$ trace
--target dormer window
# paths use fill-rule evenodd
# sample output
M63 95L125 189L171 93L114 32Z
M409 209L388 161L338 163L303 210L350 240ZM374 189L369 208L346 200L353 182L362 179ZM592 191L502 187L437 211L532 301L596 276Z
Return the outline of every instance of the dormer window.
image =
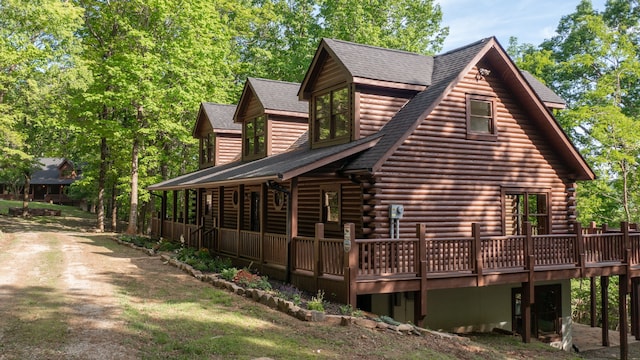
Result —
M349 95L349 91L347 87L337 89L315 96L313 100L313 115L312 119L313 129L313 143L330 144L346 142L350 139L351 122L350 120Z
M486 140L497 140L497 135L494 100L493 97L478 95L467 95L466 99L467 139Z
M243 153L245 159L249 159L258 158L266 155L266 145L265 141L266 125L265 118L263 115L244 122L243 137L243 142L244 146Z
M215 134L210 132L207 136L201 139L201 162L206 164L214 162L215 158Z

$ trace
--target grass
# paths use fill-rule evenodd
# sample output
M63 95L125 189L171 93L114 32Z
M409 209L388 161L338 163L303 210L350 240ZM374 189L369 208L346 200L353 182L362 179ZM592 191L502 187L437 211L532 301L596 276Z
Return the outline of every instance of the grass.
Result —
M56 210L62 210L62 217L68 217L91 218L96 216L77 207L45 203L46 202L29 202L29 208L40 208ZM22 201L4 200L0 200L0 214L4 215L8 215L8 209L17 207L22 209L23 203Z

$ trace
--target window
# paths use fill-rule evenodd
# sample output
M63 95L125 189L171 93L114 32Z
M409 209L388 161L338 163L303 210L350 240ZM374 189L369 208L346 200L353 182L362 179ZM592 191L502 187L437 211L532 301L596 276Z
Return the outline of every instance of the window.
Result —
M531 223L533 235L543 234L547 234L549 230L549 192L507 190L504 195L505 205L505 231L506 235L521 235L525 234L524 223L527 222Z
M346 87L322 94L314 98L313 131L313 138L314 142L334 142L332 140L349 139L350 131L349 91Z
M205 137L200 139L201 159L201 163L213 163L215 159L215 133L210 133Z
M245 158L254 158L266 155L265 132L265 126L266 124L264 116L259 116L251 120L246 121L244 124L243 138L244 146L243 153Z
M474 95L467 95L466 100L467 139L488 140L496 140L497 134L495 116L495 107L493 98L488 96Z
M321 214L322 218L322 222L327 225L334 225L339 227L341 214L340 207L340 186L327 186L322 188L322 200L322 209Z

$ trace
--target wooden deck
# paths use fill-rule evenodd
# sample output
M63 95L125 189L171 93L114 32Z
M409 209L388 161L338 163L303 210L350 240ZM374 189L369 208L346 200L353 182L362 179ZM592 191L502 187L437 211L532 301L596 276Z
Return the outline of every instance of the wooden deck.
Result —
M346 248L344 239L324 238L323 224L317 224L315 237L293 237L290 242L285 234L274 234L222 228L212 229L206 232L194 225L179 224L165 221L163 230L164 238L179 240L181 236L189 246L207 247L211 252L230 257L238 264L245 266L250 264L261 272L291 282L299 288L313 292L319 289L330 291L347 303L355 302L355 295L414 291L421 292L434 289L483 286L526 282L627 274L631 277L640 276L640 232L629 230L629 225L623 223L620 230L582 230L578 223L573 234L531 235L530 225L528 235L512 236L480 236L480 224L473 224L470 237L450 239L426 239L426 228L418 224L415 239L356 239ZM159 221L154 219L153 226L155 234L159 234Z

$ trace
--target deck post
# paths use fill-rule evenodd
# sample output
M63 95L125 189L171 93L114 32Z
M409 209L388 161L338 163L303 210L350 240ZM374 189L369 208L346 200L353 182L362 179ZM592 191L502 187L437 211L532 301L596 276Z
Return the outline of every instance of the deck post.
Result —
M609 323L608 308L609 302L608 298L609 276L600 276L601 294L601 303L602 325L602 346L610 346L608 331Z
M530 343L531 339L531 331L532 319L531 312L533 303L534 295L534 283L530 281L522 283L522 297L521 301L522 323L522 341L525 343Z
M167 214L167 208L168 204L167 199L167 192L166 190L162 192L161 208L160 221L159 237L165 237L166 235L164 232L164 224L167 219L166 220Z
M414 320L417 326L423 326L424 319L427 313L427 273L426 250L426 224L417 224L416 227L417 236L419 240L418 245L419 269L417 269L420 280L420 289L417 293L417 301L415 301L415 306L414 310L415 318Z
M632 313L631 317L632 325L632 329L634 329L633 335L635 335L636 340L640 340L640 303L639 299L640 295L640 289L639 287L640 283L638 278L632 278L632 291L631 295L632 307Z
M619 326L620 348L620 359L624 360L628 359L628 323L627 302L627 298L628 288L627 290L628 274L619 275Z
M620 227L623 234L623 240L621 245L622 247L621 252L622 260L625 264L629 265L631 260L630 256L627 256L627 250L631 248L630 244L629 229L629 223L627 222L621 222ZM627 274L629 274L628 271Z
M357 306L357 291L356 284L358 268L358 263L359 245L355 240L355 224L351 223L347 223L346 226L348 226L351 237L349 246L345 243L344 273L346 289L347 304L351 305L354 310Z
M244 217L245 207L244 196L245 188L244 184L240 184L238 191L237 217L236 224L237 222L236 237L237 241L236 242L236 253L235 255L238 259L242 249L241 245L243 244L241 238L241 230L244 229L245 224L244 223Z
M590 326L592 327L596 327L597 325L597 310L596 291L597 293L596 284L596 278L592 276L591 278L590 276Z
M314 250L314 268L313 270L315 287L316 291L318 290L320 273L322 273L322 257L320 253L320 239L323 239L325 237L324 230L324 223L315 223Z
M477 278L477 286L479 287L484 285L483 272L482 249L480 234L481 232L481 225L478 223L472 223L472 232L473 240L472 244L474 257L475 261L475 271Z
M574 229L576 234L576 249L577 253L576 256L576 260L580 269L580 277L584 277L586 269L586 263L585 248L584 239L582 235L582 225L577 221L574 225Z

